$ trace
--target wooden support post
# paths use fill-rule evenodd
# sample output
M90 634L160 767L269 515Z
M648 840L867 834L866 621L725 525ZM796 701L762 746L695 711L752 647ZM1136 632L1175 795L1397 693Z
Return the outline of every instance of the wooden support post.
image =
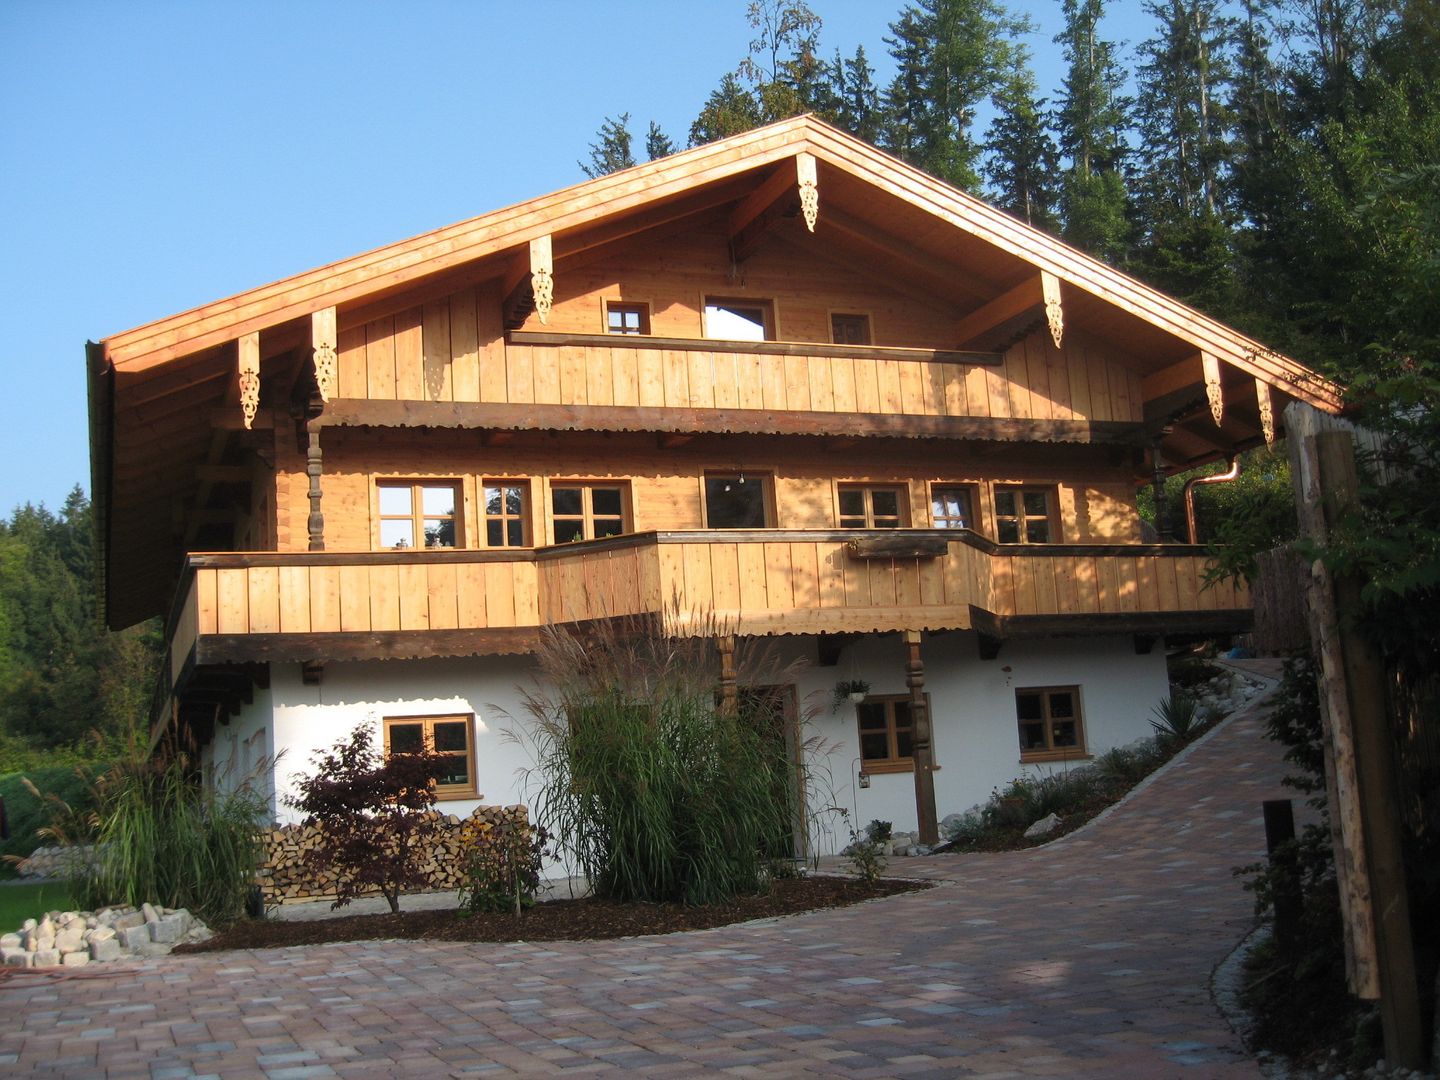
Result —
M1265 800L1262 805L1268 860L1272 872L1274 928L1275 938L1282 948L1288 950L1294 945L1303 909L1299 868L1294 847L1286 847L1295 839L1295 830L1292 800L1287 799Z
M933 845L939 841L933 770L932 731L924 688L924 667L921 651L921 631L904 631L904 638L907 648L906 683L910 693L910 706L912 725L912 755L919 843Z
M1393 743L1387 725L1384 663L1367 641L1346 624L1346 617L1358 607L1362 582L1351 575L1335 578L1319 560L1312 567L1307 597L1312 639L1320 669L1322 714L1325 727L1327 782L1346 935L1347 973L1352 991L1361 999L1379 999L1387 1062L1409 1068L1421 1067L1426 1059L1401 839ZM1342 430L1300 436L1292 447L1302 529L1312 539L1323 542L1359 490L1352 433Z
M323 471L323 460L320 439L320 424L318 418L312 417L306 421L307 442L306 457L306 471L308 479L308 497L310 510L307 519L308 551L325 551L324 522L321 501L322 497L321 482Z
M720 658L720 686L721 710L724 715L733 716L737 710L738 699L735 660L736 639L734 635L722 635L717 638L717 646Z

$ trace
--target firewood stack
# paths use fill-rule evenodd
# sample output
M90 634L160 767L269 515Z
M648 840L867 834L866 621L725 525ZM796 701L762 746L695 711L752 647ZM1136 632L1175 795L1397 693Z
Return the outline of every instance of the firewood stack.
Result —
M266 904L273 905L289 901L334 900L337 877L333 871L320 871L306 864L306 854L321 846L318 827L292 824L268 828L263 837L266 857L256 876ZM484 833L499 825L512 823L528 827L528 812L525 805L478 806L467 819L430 810L431 816L442 820L444 838L430 854L423 868L432 890L448 890L460 887L462 871L462 830L468 822L470 829Z

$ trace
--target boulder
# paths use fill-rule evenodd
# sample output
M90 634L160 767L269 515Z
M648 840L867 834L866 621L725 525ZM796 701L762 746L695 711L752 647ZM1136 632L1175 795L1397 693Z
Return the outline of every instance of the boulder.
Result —
M124 954L120 942L113 937L90 942L89 957L96 962L106 962L118 959Z
M1025 839L1035 839L1048 835L1058 829L1061 824L1061 819L1054 812L1035 822L1024 832Z
M61 965L61 954L56 949L46 949L33 952L33 961L31 966L38 967L56 967Z
M85 966L89 964L91 958L89 952L73 952L62 955L62 964L66 967L74 967Z

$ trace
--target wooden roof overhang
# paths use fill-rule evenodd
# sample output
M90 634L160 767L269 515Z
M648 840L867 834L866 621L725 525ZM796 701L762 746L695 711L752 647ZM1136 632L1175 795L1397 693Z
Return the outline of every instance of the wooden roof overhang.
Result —
M989 349L1043 316L1049 288L1063 307L1064 332L1086 334L1119 351L1144 379L1147 432L1125 432L1128 443L1163 432L1165 459L1177 469L1259 442L1266 427L1256 387L1268 387L1276 419L1290 399L1338 412L1341 390L1307 368L1070 247L808 116L788 120L405 240L106 338L87 347L91 410L92 479L110 625L125 625L158 611L174 582L178 537L196 526L180 519L238 423L237 341L257 333L263 400L284 402L305 382L311 317L332 309L345 319L414 301L416 289L437 295L469 283L523 278L532 241L549 245L557 274L639 233L672 227L725 208L738 226L731 247L749 246L761 225L781 243L800 243L957 315L957 348ZM682 430L713 422L722 430L748 431L756 417L609 416L581 411L544 420L560 430ZM802 158L814 172L820 204L813 237L807 238L798 219L773 213L777 193L792 190ZM1120 438L1092 424L1082 431L1021 432L1013 437L1086 442ZM335 401L328 422L346 422L346 411L380 404ZM823 434L839 418L790 418ZM432 402L422 402L423 422L444 425ZM900 435L884 425L850 434ZM957 431L927 433L941 437L995 437ZM108 559L123 558L124 574L116 575ZM905 435L927 435L907 419Z

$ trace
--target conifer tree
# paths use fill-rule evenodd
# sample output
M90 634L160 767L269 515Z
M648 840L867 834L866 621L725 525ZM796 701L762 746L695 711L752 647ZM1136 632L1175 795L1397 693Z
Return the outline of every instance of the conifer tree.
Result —
M854 56L845 60L837 50L831 66L830 119L838 126L866 142L875 144L879 141L883 120L879 88L874 81L874 70L867 60L863 46L857 46Z
M628 129L630 115L627 111L614 118L607 117L597 133L597 142L590 144L589 162L576 162L586 176L592 179L636 165L632 150L632 136Z
M763 123L759 106L755 99L742 85L734 73L725 73L717 89L711 92L689 132L689 146L694 147L747 131L759 126Z
M652 120L649 124L646 137L646 146L647 160L652 161L668 156L676 152L676 148L672 140L662 130L658 124Z
M1124 79L1115 57L1115 44L1102 38L1098 27L1103 15L1103 0L1062 0L1066 28L1054 39L1062 45L1068 68L1056 110L1057 142L1068 163L1063 176L1061 202L1065 239L1102 258L1118 263L1125 254L1128 229L1126 218L1127 193L1123 173L1126 151L1124 136L1129 103L1119 94Z
M1014 67L995 97L997 113L989 128L984 148L987 154L984 169L994 203L1032 225L1052 231L1058 229L1058 151L1046 126L1043 99L1037 100L1035 79L1023 49L1017 48Z

